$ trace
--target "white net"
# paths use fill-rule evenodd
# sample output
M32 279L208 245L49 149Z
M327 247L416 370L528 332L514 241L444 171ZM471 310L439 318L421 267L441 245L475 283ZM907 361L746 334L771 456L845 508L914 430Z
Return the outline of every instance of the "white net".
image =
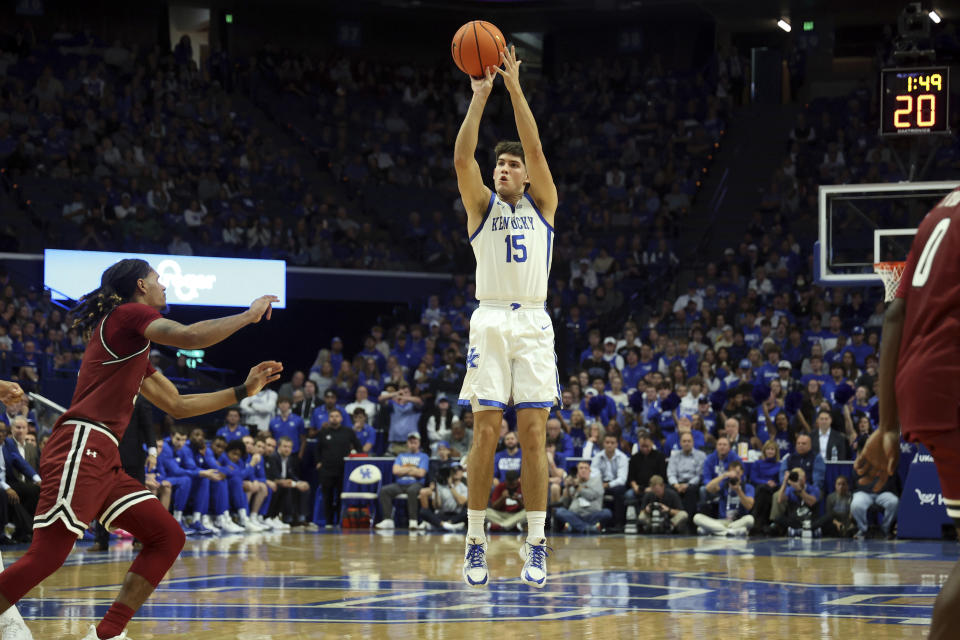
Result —
M885 290L884 302L889 302L894 299L902 275L906 264L905 262L882 262L874 264L874 270L881 278L884 284Z

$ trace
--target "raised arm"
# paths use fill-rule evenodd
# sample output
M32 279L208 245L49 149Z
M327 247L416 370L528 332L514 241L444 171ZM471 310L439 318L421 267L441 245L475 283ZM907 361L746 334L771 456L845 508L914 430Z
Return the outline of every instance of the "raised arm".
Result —
M457 176L458 186L467 216L467 230L471 238L482 223L491 195L491 190L484 185L480 168L475 157L481 116L493 84L494 75L488 69L484 78L471 80L473 95L465 117L456 138L454 150L454 165Z
M164 318L160 318L150 323L145 332L145 337L156 343L187 349L205 348L218 343L247 325L257 323L266 313L266 318L270 320L272 309L271 304L280 300L276 296L266 295L255 300L248 309L241 313L221 318L208 320L186 325Z
M898 407L895 395L895 377L906 310L904 299L897 297L889 305L885 313L882 334L879 369L879 427L868 439L853 466L860 477L859 485L872 485L873 492L879 491L889 477L895 473L899 459L899 429Z
M181 395L175 386L163 374L158 371L145 378L141 386L141 393L144 397L176 420L209 413L237 403L239 394L245 392L247 396L258 393L265 385L278 379L283 368L281 363L274 361L266 361L252 367L244 384L234 388L224 389L209 393Z
M882 329L882 338L880 350L879 375L879 431L899 433L898 406L895 391L895 377L906 310L906 305L903 298L895 298L889 305L884 315L884 323Z
M524 160L530 180L529 194L548 223L553 224L558 202L558 194L541 143L536 121L519 84L519 66L522 62L516 59L515 48L512 46L501 54L501 60L504 67L495 69L503 77L505 85L511 97L517 128L524 154Z

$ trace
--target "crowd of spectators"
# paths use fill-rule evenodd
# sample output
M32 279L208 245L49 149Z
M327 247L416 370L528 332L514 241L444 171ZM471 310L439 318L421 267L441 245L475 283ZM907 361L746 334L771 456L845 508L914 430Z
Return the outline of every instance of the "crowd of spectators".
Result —
M333 55L311 56L268 47L246 60L234 60L214 46L199 69L186 36L173 51L100 40L88 30L74 34L63 28L48 41L38 42L28 29L6 54L0 106L0 155L7 169L7 188L48 238L46 247L275 258L299 265L471 272L474 260L461 225L462 215L451 164L453 139L469 98L469 84L449 64L425 67ZM674 242L726 123L730 106L723 80L707 82L702 74L665 71L657 58L622 57L607 65L565 64L548 74L526 73L527 94L537 114L561 195L562 226L556 239L554 270L569 282L563 294L606 315L636 311L668 285L679 264ZM504 93L488 104L479 148L491 150L499 138L513 135ZM257 126L270 120L288 126L287 136ZM581 90L589 65L596 90ZM575 114L591 112L589 123Z
M701 529L715 533L814 531L864 535L869 496L824 483L823 462L852 459L876 424L877 353L883 308L877 291L820 288L812 283L810 257L801 226L816 181L896 179L895 167L866 136L869 98L856 94L844 103L842 122L811 109L790 133L784 166L777 170L741 240L694 275L675 299L664 299L651 281L669 282L678 262L671 243L698 186L702 166L724 126L728 103L698 76L682 77L626 57L600 68L596 91L579 91L584 63L561 68L549 82L530 75L529 99L538 111L568 226L558 237L548 304L555 325L562 394L547 427L555 524L578 531L622 529L631 505L642 528L653 531ZM273 257L299 264L372 268L401 265L449 271L468 250L462 236L448 154L467 94L464 79L444 70L310 57L267 49L244 65L228 65L216 50L202 70L184 53L105 46L89 34L60 33L48 44L27 41L7 55L0 129L9 174L63 246ZM175 424L150 474L184 525L198 530L308 523L314 492L322 492L327 524L334 522L346 453L397 455L380 507L382 521L391 521L395 496L405 497L409 520L447 528L462 524L462 461L470 452L473 416L457 406L475 292L467 277L455 276L452 287L427 299L419 319L371 330L362 345L345 346L337 337L278 390L267 389L229 413L219 438L209 424L195 439ZM0 358L4 373L28 386L76 371L84 343L39 289L17 289L0 273ZM498 528L521 525L522 492L514 413L506 410L490 516ZM266 113L290 123L317 160L325 196L313 193L293 150L274 145L233 106L231 87L241 87ZM498 117L504 105L492 102L480 147L499 139ZM183 447L203 454L195 474L174 469ZM395 214L400 192L429 206ZM585 109L596 115L588 125L573 115ZM25 410L6 407L5 422ZM43 445L43 423L33 436ZM589 459L588 469L568 459Z

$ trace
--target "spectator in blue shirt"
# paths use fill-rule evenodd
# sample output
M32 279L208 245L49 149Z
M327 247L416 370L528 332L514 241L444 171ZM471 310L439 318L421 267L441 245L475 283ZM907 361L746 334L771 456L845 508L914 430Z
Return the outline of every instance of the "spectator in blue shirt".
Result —
M162 467L165 478L173 484L174 517L188 533L208 534L213 532L202 525L202 516L207 515L210 493L210 478L220 478L219 472L211 469L198 469L191 448L186 446L187 440L187 432L178 426L165 442L164 446L158 457L158 465ZM188 527L183 520L183 513L189 501L195 506L194 522Z
M395 525L392 515L394 498L404 493L407 497L409 528L417 527L420 491L424 486L426 476L429 469L429 457L420 451L420 436L417 431L413 431L406 437L406 452L398 454L391 469L396 482L381 487L379 496L380 510L383 518L375 527L379 529L394 529Z
M812 439L810 435L805 433L801 433L796 436L794 447L794 451L781 459L779 477L781 488L786 486L784 478L789 475L788 470L800 466L804 471L808 484L815 487L819 496L823 494L823 486L825 474L825 465L824 458L812 449ZM781 516L783 503L779 499L779 495L775 495L771 512L770 521L775 521Z
M771 509L774 494L779 487L780 449L776 440L771 438L762 445L761 458L753 462L749 474L748 482L753 486L756 505L754 512L757 528L762 529L768 525L768 519Z
M563 431L561 421L555 418L549 418L546 424L546 442L555 446L556 452L566 458L573 457L574 453L574 446L573 439Z
M677 451L681 448L679 443L680 437L685 433L691 433L694 439L694 444L695 448L702 449L705 445L705 434L698 430L693 430L691 420L685 417L680 417L677 423L677 428L675 432L667 433L663 450L667 456L671 455L673 451Z
M357 354L361 358L365 361L366 359L371 358L375 361L377 370L384 371L386 364L386 360L383 354L376 349L376 342L373 337L368 335L364 341L364 349Z
M823 370L823 360L821 356L817 355L812 355L809 359L809 373L805 373L800 380L802 388L809 388L808 384L810 380L816 380L821 386L830 379L830 375Z
M731 449L730 440L727 435L720 435L717 439L716 447L715 451L708 455L704 461L701 485L701 497L704 501L709 498L705 488L712 480L725 473L728 469L730 463L734 460L740 460L739 456ZM721 479L720 489L726 490L725 479Z
M822 343L825 353L835 348L839 337L842 334L843 330L842 320L838 314L834 314L830 317L828 330L827 329L822 332L823 338Z
M846 346L844 350L852 352L855 358L856 365L862 369L865 365L867 356L874 353L874 349L864 341L864 329L860 326L855 326L852 331L852 343Z
M277 441L282 437L289 437L293 444L293 454L302 457L299 452L303 450L306 438L306 429L303 419L291 411L292 402L289 397L283 396L278 399L277 405L279 412L277 416L272 419L269 425L270 432Z
M822 345L823 342L830 334L822 329L820 315L815 313L811 316L809 329L803 333L803 339L808 343L808 351L815 344Z
M834 398L834 393L841 385L848 384L843 375L844 371L842 363L837 361L830 365L830 378L822 384L820 391L825 399L829 401L832 406L837 404Z
M775 345L769 345L766 349L766 353L767 361L757 368L755 373L758 382L769 385L771 381L779 377L779 365L781 358L780 348Z
M585 416L589 416L594 420L601 422L601 424L607 424L611 419L616 417L616 406L613 400L606 395L603 387L605 386L602 378L595 378L592 386L588 387L584 390L584 396L579 407Z
M664 401L668 398L673 391L669 382L661 382L657 388L658 397L655 403L651 405L646 416L647 420L653 422L659 427L662 435L673 431L676 429L677 414L675 409L666 409L662 406Z
M815 484L808 484L805 471L800 467L794 467L784 475L783 483L775 501L780 505L782 512L773 522L768 529L771 533L782 534L784 528L789 536L799 536L804 528L812 529L812 524L817 511L817 504L820 500L821 492Z
M656 370L657 370L657 359L650 345L646 344L642 344L640 350L640 357L638 362L640 377L642 378Z
M701 531L715 535L745 535L754 526L754 517L750 515L755 503L755 487L745 481L742 461L732 460L724 473L714 478L705 488L708 494L717 496L715 507L711 508L711 514L697 513L692 520ZM721 483L726 484L725 488L721 489Z
M847 351L849 346L848 344L846 335L841 333L836 338L835 346L824 354L824 360L831 365L836 362L840 362Z
M227 408L225 419L225 425L221 427L217 430L216 435L224 438L228 443L234 440L240 440L245 436L250 435L248 428L240 423L240 412L239 408L233 407Z
M310 424L312 429L319 431L329 420L329 412L334 409L339 410L343 419L343 423L348 426L352 426L352 422L350 417L341 405L337 403L337 396L335 391L329 389L323 393L323 403L315 408L311 414Z
M626 362L621 372L625 389L630 390L636 389L638 383L648 371L644 372L640 360L640 351L635 347L630 347L627 351Z
M360 444L362 453L370 453L376 442L376 430L370 425L366 423L367 419L367 414L363 408L357 406L353 413L353 429Z
M495 454L494 461L494 475L493 486L505 481L507 471L521 471L521 451L519 447L519 441L516 432L512 431L508 431L503 437L503 442L504 448Z
M388 440L390 444L388 451L395 454L403 452L407 445L407 437L412 433L417 432L419 437L418 424L419 416L423 403L422 399L412 394L408 383L404 381L398 385L398 390L394 392L388 391L382 392L378 400L390 414Z

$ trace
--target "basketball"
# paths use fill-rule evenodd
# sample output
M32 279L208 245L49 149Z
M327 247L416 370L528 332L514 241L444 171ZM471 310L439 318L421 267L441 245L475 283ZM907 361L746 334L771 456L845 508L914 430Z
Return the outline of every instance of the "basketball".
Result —
M500 53L505 50L505 41L501 31L488 21L475 20L465 24L458 29L451 43L451 51L454 62L461 71L473 77L482 77L486 67L495 67L500 65Z

